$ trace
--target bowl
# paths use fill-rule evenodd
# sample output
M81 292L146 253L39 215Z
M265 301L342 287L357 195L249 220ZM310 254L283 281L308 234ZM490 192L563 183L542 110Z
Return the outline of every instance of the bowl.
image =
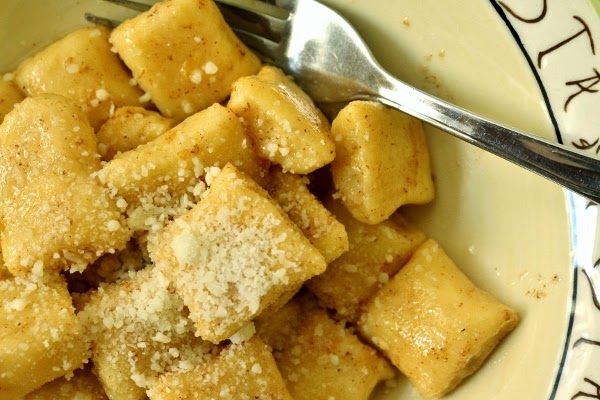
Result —
M600 304L598 298L600 243L598 232L598 206L533 174L428 126L427 131L437 189L437 199L429 205L408 207L407 213L428 235L438 240L457 265L478 285L518 311L523 321L490 356L481 369L445 398L452 399L567 399L581 397L597 398L600 371L594 367L600 359ZM391 73L417 87L491 119L596 154L600 153L600 113L595 112L600 82L595 44L600 33L596 1L574 0L565 3L471 0L456 2L393 0L326 0L356 26L382 65ZM20 60L70 31L87 25L82 14L87 11L120 17L131 15L97 0L82 1L4 0L0 5L0 71L12 71ZM400 377L397 384L380 389L376 399L420 399L406 379Z

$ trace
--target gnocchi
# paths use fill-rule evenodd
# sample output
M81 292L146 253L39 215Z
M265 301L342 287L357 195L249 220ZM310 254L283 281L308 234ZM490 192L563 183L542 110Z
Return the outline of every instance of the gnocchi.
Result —
M425 398L444 396L478 368L497 345L520 321L516 312L474 285L436 243L403 215L403 205L430 203L436 194L427 145L419 121L372 102L352 101L330 122L304 91L279 69L264 64L232 33L212 0L165 0L113 29L92 26L72 32L26 60L0 80L0 304L0 396L4 399L72 398L161 400L198 398L319 399L369 400L378 384L404 374ZM416 338L421 333L435 347L424 349Z

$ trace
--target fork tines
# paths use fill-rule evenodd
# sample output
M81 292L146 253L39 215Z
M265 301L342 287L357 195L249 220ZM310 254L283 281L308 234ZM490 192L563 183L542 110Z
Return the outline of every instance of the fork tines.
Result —
M214 0L228 23L236 32L241 32L240 35L250 34L276 42L280 40L284 32L285 26L285 22L296 0L272 0L268 1L254 0ZM103 1L127 8L135 11L142 12L146 11L151 8L151 4L141 2L132 0L103 0ZM112 27L118 25L121 21L116 20L89 13L85 13L85 19L90 23Z
M85 20L95 25L99 25L104 26L108 28L112 28L118 25L121 21L120 21L99 16L92 13L86 12L84 15Z
M256 50L266 60L273 61L279 49L279 43L289 32L290 15L294 10L299 0L214 0L226 21L243 42ZM147 11L152 4L131 0L104 0L104 1L139 12ZM117 26L121 21L85 12L85 19L90 23L112 27Z
M123 21L100 16L92 13L86 12L83 17L89 22L96 25L100 25L112 28L120 24ZM121 6L132 10L138 12L142 12L146 11L151 8L151 4L148 4L130 0L103 0L106 2Z
M129 0L104 0L104 1L112 3L118 5L137 11L142 12L146 11L151 8L151 6L153 5L140 2Z
M248 34L256 36L255 40L259 38L269 40L275 42L279 42L284 34L287 15L282 18L271 15L246 6L242 4L238 4L230 1L216 1L226 22L230 25L235 32L241 35Z

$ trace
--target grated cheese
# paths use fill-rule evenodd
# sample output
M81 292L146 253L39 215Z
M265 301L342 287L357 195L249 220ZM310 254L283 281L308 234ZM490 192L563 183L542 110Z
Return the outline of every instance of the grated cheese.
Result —
M218 69L218 66L214 63L210 61L208 61L202 66L202 70L207 74L211 75L217 73Z
M71 63L71 64L66 65L65 70L66 68L67 73L71 74L75 74L79 72L79 65Z
M136 385L148 389L161 374L191 370L194 366L202 364L211 357L215 347L195 337L193 324L186 316L186 310L181 300L170 288L169 282L158 270L148 267L140 272L133 272L130 279L100 287L87 302L78 316L96 350L108 354L100 360L111 360L115 363L128 365L131 379Z

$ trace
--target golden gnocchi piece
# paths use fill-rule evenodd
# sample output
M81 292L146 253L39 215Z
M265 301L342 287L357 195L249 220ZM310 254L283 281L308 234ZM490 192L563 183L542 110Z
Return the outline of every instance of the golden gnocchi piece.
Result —
M122 198L120 202L128 211L128 225L137 231L153 231L165 224L167 220L181 214L193 204L205 190L205 181L212 179L214 167L223 167L229 162L255 179L261 181L267 173L268 164L255 155L250 141L237 117L228 109L218 104L214 105L194 115L154 140L133 150L121 154L106 164L98 174L100 181L108 186L116 196Z
M308 239L323 255L328 264L348 250L348 237L344 227L322 204L307 188L308 178L284 172L279 169L274 169L268 177L267 190L283 209L291 220L299 227Z
M326 271L307 282L307 286L319 299L324 306L334 309L343 317L351 321L356 321L362 306L402 267L416 248L427 239L425 234L400 215L394 217L394 221L389 220L373 225L363 223L355 219L340 201L329 198L324 201L324 205L334 214L338 221L344 225L349 238L349 251L345 253L329 264Z
M302 289L304 282L295 285L285 291L271 304L264 309L260 314L261 317L271 316L283 307Z
M330 163L335 158L335 146L329 137L330 129L329 123L313 102L292 80L285 76L281 70L271 66L264 66L257 75L241 78L234 83L230 99L227 106L242 119L247 130L256 143L258 155L282 166L285 171L301 174L306 174Z
M14 75L11 73L7 73L0 77L0 124L1 124L6 114L12 110L15 104L16 104L23 100L24 98L23 94L21 93L13 79Z
M215 399L220 398L231 399L289 400L293 400L287 390L270 351L264 343L255 336L247 341L239 344L230 344L216 357L203 366L192 371L180 373L172 373L161 376L158 381L149 391L149 400L174 400L198 398L203 399Z
M363 336L376 345L413 384L419 393L426 398L438 398L454 389L462 380L476 371L495 347L519 322L517 313L474 285L456 266L435 241L430 239L420 246L400 272L373 297L359 320L359 329Z
M109 161L117 154L132 150L143 144L155 139L175 126L175 121L169 118L166 118L156 112L147 110L141 107L131 106L118 107L107 121L103 124L97 133L98 143L98 147L102 160Z
M378 103L363 101L354 101L342 109L333 121L331 134L335 141L337 155L331 166L331 171L336 188L344 204L356 219L364 223L375 224L385 220L402 205L426 203L434 199L434 187L430 165L429 153L421 122L414 118L395 110L390 109Z
M47 93L59 94L76 102L85 112L93 128L97 130L108 118L112 108L127 105L142 105L140 98L144 93L136 86L132 85L131 76L116 54L112 52L108 40L110 31L106 28L99 26L77 30L60 39L21 63L15 72L15 81L24 93L31 96Z
M151 257L157 267L174 283L190 312L190 317L196 324L197 334L204 339L216 343L228 338L267 307L275 302L283 293L325 270L326 264L323 257L260 186L229 163L214 179L208 191L199 203L160 232L150 250Z
M70 296L64 281L58 277L45 280L28 280L17 277L0 280L0 333L0 398L7 400L15 400L51 381L82 367L89 359L89 343L84 337L82 327L74 312Z
M55 94L44 94L35 97L27 98L8 114L0 128L0 180L4 183L0 196L0 217L3 226L1 240L3 257L8 269L15 275L25 276L29 273L63 269L82 270L101 255L124 247L131 236L122 216L107 190L91 177L100 167L96 138L82 110L70 100Z
M194 336L194 325L187 317L183 302L175 293L168 280L157 270L150 267L137 273L130 279L102 286L95 292L80 301L78 316L92 345L92 359L94 370L110 399L144 399L146 390L152 386L159 376L171 372L190 371L210 358L215 349L212 345Z
M273 350L276 362L290 393L295 400L333 399L356 400L367 400L378 383L394 377L396 372L393 366L372 348L362 342L346 325L345 321L334 321L323 308L318 307L314 298L306 293L302 293L272 316L258 318L256 322L257 333Z
M62 377L58 378L53 381L46 384L35 391L25 396L22 400L46 400L50 399L55 400L109 400L100 383L95 375L87 368L74 371L74 375L69 379Z
M260 67L260 61L234 34L224 20L215 4L211 1L199 0L167 0L155 4L150 10L122 23L112 32L110 40L127 66L131 69L136 80L152 99L162 114L180 121L191 115L208 107L214 103L223 101L229 96L231 85L237 78L256 73Z

